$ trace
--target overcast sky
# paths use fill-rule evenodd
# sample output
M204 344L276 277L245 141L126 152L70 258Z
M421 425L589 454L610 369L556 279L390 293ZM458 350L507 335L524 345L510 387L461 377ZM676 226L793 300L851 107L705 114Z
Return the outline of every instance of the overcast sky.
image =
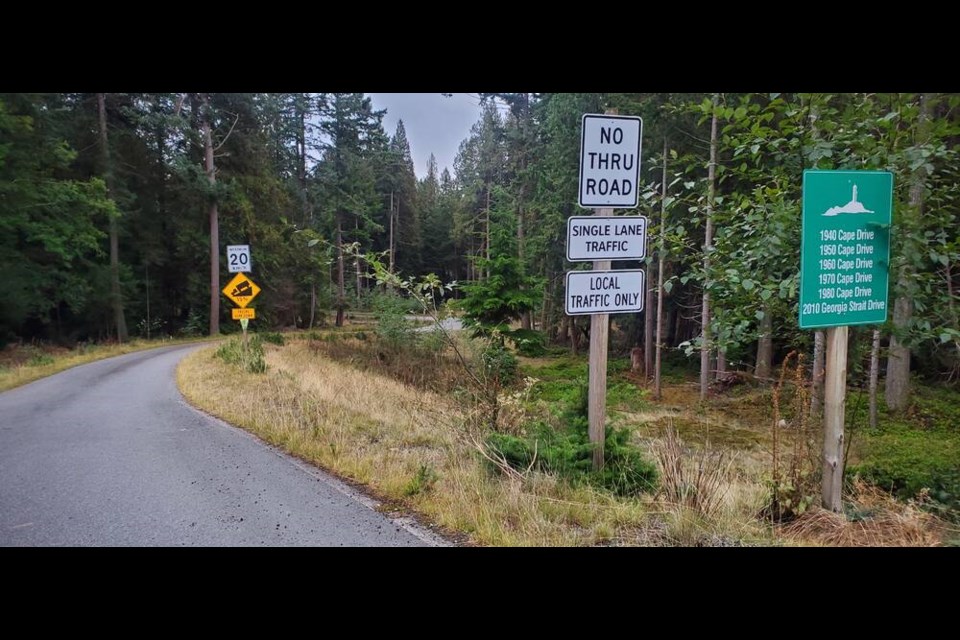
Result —
M391 137L395 132L398 120L403 119L417 176L422 179L426 174L430 153L435 154L439 174L447 166L452 176L454 171L453 164L460 142L468 136L471 127L480 117L479 99L476 94L456 93L446 98L440 93L370 93L374 108L388 110L384 120L384 128Z

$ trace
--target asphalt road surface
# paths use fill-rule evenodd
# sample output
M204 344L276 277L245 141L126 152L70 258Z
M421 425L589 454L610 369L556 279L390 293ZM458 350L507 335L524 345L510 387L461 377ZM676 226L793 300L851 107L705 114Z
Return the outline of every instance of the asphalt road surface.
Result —
M243 431L192 409L178 392L174 378L175 364L196 345L189 345L138 352L84 365L0 394L0 546L409 546L444 543L440 539L406 519L391 519L374 510L374 503L343 483L275 449Z

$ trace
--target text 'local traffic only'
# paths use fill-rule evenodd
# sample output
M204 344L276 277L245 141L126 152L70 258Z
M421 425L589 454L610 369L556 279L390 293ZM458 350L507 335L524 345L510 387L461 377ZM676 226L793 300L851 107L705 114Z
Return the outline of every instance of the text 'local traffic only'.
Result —
M642 311L644 300L644 270L619 270L617 271L572 271L567 273L566 290L566 314L571 315L583 315L599 313L625 313Z

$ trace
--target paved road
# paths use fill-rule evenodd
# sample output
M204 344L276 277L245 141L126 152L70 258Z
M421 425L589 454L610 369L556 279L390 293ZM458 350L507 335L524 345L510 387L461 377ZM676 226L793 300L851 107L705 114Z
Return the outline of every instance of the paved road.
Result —
M0 395L0 546L313 546L407 546L441 542L408 522L391 520L370 508L371 503L344 484L267 445L243 431L198 412L185 403L174 384L176 362L197 346L189 345L134 353L84 365Z

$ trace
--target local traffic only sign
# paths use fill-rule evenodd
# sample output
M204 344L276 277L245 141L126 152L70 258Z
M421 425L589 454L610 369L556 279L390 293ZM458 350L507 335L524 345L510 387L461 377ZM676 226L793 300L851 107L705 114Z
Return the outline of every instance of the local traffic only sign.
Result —
M880 171L809 171L804 171L802 192L803 202L802 225L801 278L799 327L805 329L852 325L881 324L887 319L890 239L890 227L892 216L892 173Z
M600 271L569 271L566 277L566 303L565 307L567 315L588 315L602 313L630 313L643 311L644 301L644 271L640 269L632 270Z
M635 208L638 203L638 188L642 133L642 121L639 117L614 115L584 114L582 122L579 205L586 208Z
M647 218L642 216L603 217L589 216L573 216L568 218L567 233L567 260L572 262L581 261L612 260L643 260L646 256L646 240Z
M228 272L232 273L248 273L252 271L249 245L227 245Z

